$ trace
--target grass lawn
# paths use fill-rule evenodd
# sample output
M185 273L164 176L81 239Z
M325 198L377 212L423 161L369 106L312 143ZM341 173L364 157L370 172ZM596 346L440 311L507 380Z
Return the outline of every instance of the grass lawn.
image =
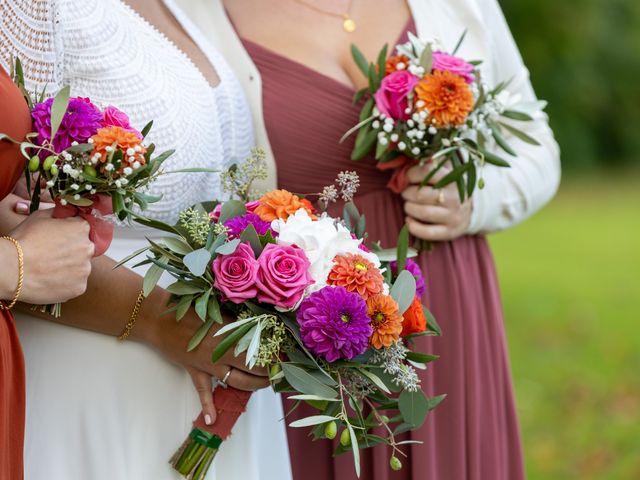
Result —
M523 225L491 237L502 286L512 366L530 480L634 480L640 478L640 171L614 177L567 179L553 203Z

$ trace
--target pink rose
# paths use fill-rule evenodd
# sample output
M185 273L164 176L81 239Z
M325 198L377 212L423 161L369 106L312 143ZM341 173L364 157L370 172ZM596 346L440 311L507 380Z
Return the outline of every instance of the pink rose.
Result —
M256 297L258 291L256 283L259 267L258 262L253 251L247 242L238 245L237 249L234 253L227 255L219 255L213 262L212 266L215 277L214 285L222 294L222 300L239 304Z
M405 120L410 117L405 111L407 107L407 96L412 91L419 81L417 77L405 70L393 72L382 79L381 85L374 97L378 110L385 115L396 120Z
M124 129L133 133L141 139L143 138L141 132L132 127L128 115L117 108L113 106L109 106L104 109L103 115L103 127L108 127L113 126L120 127Z
M301 298L305 289L314 282L309 272L310 263L303 250L296 246L267 244L258 260L260 266L257 281L259 292L257 297L259 301L287 309L293 308Z
M467 84L472 84L475 78L474 71L475 67L462 59L442 52L433 52L433 70L442 71L448 71L463 77Z
M211 219L216 223L219 219L223 203L219 203L209 215ZM260 201L251 201L245 204L246 213L254 213L256 208L260 205Z

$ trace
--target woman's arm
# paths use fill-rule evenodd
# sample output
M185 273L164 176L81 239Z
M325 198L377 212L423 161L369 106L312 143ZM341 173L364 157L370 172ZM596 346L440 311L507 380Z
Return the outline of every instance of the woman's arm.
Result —
M484 170L486 189L475 191L473 199L473 211L467 233L490 232L508 228L526 219L549 201L557 190L560 180L560 152L545 114L541 114L534 122L518 123L518 127L540 142L541 146L533 146L513 136L509 136L508 140L517 153L517 158L510 158L511 168L502 168L487 166ZM524 63L501 10L496 0L480 0L483 14L485 27L490 37L490 46L493 59L493 76L496 81L513 79L507 88L512 94L521 96L522 101L536 101L536 97L529 79L529 73Z

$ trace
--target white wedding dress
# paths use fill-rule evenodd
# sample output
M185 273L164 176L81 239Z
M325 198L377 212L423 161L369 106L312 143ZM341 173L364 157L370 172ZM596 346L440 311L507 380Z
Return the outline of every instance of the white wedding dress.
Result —
M149 139L157 144L158 150L176 149L176 154L165 164L168 170L189 167L222 168L247 156L253 141L250 115L241 90L226 62L169 0L165 3L210 61L220 77L220 84L213 89L195 65L174 44L120 0L0 0L0 60L7 69L13 55L22 59L29 88L40 90L46 86L51 94L64 85L71 85L73 96L85 96L102 105L115 105L129 113L134 124L140 128L151 118L155 124ZM200 410L198 399L187 373L144 346L19 314L17 320L25 355L27 373L26 480L171 480L179 478L168 465L168 459L190 431L190 425ZM207 478L255 480L289 480L291 474L280 398L266 389L255 394L231 437L223 446ZM178 212L194 203L215 198L220 193L216 174L181 174L162 177L151 189L165 197L149 209L149 216L166 221L176 220ZM146 244L144 237L158 235L148 229L118 226L108 256L118 260Z

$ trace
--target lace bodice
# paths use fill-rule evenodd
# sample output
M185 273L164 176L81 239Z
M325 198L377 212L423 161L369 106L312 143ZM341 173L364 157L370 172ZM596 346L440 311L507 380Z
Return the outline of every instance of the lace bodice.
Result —
M129 113L133 125L141 128L151 119L155 123L148 140L156 144L158 152L170 149L177 151L164 165L167 171L183 168L204 167L220 170L239 160L246 158L253 143L251 119L241 88L225 61L171 0L164 0L165 4L203 52L218 73L221 82L213 89L197 67L178 47L121 0L0 0L0 64L8 70L13 58L19 57L24 65L27 88L35 92L46 88L51 95L65 85L70 85L74 96L86 96L101 106L114 105ZM151 194L163 194L163 200L149 207L148 216L165 221L174 221L179 211L199 201L210 200L220 196L218 174L182 173L162 176L151 188Z

